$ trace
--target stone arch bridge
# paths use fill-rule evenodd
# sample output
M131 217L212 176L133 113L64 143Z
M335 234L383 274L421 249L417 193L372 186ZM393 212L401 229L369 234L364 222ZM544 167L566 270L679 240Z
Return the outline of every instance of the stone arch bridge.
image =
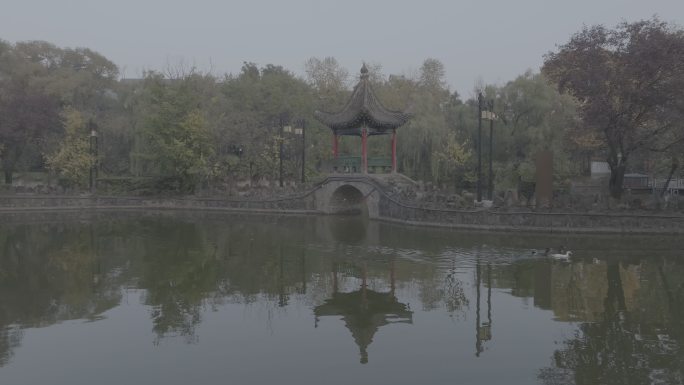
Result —
M381 208L383 201L389 199L388 193L391 185L402 184L414 184L410 179L400 174L376 176L365 174L347 174L343 175L331 175L317 185L309 195L311 205L314 210L326 214L356 214L361 213L366 214L370 218L379 218L381 214Z
M339 176L341 177L330 176L318 185L311 196L315 210L327 214L350 214L367 213L369 218L375 218L379 217L379 207L382 194L382 186L376 181L370 177L366 176Z

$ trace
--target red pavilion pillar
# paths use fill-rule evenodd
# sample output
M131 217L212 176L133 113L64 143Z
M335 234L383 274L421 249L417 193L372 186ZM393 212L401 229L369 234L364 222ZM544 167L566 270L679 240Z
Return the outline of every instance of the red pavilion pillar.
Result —
M361 287L362 293L362 304L363 308L367 308L368 304L367 291L367 266L366 262L364 262L362 268L362 283Z
M393 129L391 143L392 150L391 148L392 154L392 171L394 174L397 170L396 146L396 129Z
M363 173L367 173L367 168L368 164L367 159L367 129L363 127L362 132L362 171Z

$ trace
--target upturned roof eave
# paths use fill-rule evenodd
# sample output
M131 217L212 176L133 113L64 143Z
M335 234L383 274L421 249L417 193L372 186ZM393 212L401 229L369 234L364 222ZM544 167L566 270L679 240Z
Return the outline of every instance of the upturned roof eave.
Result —
M398 128L408 122L412 115L406 112L390 110L384 107L376 97L369 82L367 71L364 66L361 71L361 78L359 82L355 87L350 98L341 111L334 113L330 113L322 111L315 111L314 116L322 123L335 131L340 130L349 130L355 128L366 127L378 130L385 130Z
M318 121L335 131L360 129L364 127L380 131L383 131L395 129L407 123L411 116L410 114L396 113L400 115L391 120L379 118L364 112L357 113L352 117L338 117L337 114L331 114L320 111L315 111L314 115Z

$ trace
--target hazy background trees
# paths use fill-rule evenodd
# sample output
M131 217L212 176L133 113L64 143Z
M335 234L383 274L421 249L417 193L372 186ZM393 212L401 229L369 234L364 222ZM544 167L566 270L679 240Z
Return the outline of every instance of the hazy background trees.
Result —
M148 71L139 79L119 79L117 67L103 56L86 48L62 48L40 41L12 43L0 41L0 165L9 184L17 171L49 171L67 186L83 186L88 169L97 161L102 181L126 181L127 190L191 193L198 188L228 190L238 181L276 180L278 172L279 145L283 142L285 179L297 181L301 164L301 137L280 134L280 126L306 124L306 172L311 181L331 157L331 132L312 118L313 110L337 111L342 109L358 79L358 69L344 69L334 57L310 58L303 63L304 78L278 65L245 62L239 73L222 75L201 72L180 62L162 71ZM600 26L584 28L567 43L547 56L542 73L529 71L506 83L497 85L479 85L464 95L448 87L442 62L428 57L416 71L400 74L384 74L379 64L367 63L374 89L387 108L410 111L414 118L398 131L398 170L413 178L458 191L472 189L477 175L477 94L481 92L486 100L492 100L499 119L495 124L493 154L496 189L515 188L520 181L533 181L535 154L546 149L553 151L555 183L559 186L588 171L590 160L606 159L612 168L611 194L620 197L623 176L628 166L639 173L646 163L660 177L677 178L684 135L681 120L684 102L680 94L684 84L684 39L682 30L654 19L608 28ZM369 139L369 155L388 157L391 142L382 136ZM84 140L89 133L84 123L92 121L97 130L99 151L95 160ZM340 145L341 154L359 155L360 139L345 136ZM488 123L483 124L483 161L489 160Z
M108 111L108 102L117 96L112 92L118 76L118 68L104 57L88 49L62 49L43 41L17 42L14 46L0 41L0 156L5 182L11 184L15 170L43 169L48 155L57 151L65 139L64 122L60 116L68 109L81 113L86 117L104 118Z

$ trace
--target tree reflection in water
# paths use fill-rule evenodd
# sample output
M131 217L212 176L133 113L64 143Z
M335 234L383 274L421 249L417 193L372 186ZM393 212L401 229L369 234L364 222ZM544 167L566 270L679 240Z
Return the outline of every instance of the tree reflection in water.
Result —
M121 299L120 286L123 280L115 266L119 261L112 257L104 266L99 254L103 251L98 247L91 225L77 224L68 225L59 223L39 226L19 225L0 228L0 365L4 365L12 357L14 349L20 345L24 328L48 326L61 321L77 319L98 320L102 313L118 305ZM118 229L110 229L113 235Z
M496 256L508 249L531 243L520 234L508 237L411 228L347 218L289 218L265 216L185 216L176 214L132 215L95 220L0 226L0 366L9 363L27 327L45 327L69 319L99 320L120 304L124 288L140 289L143 303L149 308L154 343L176 336L182 341L195 344L205 313L226 304L257 304L274 312L289 309L309 309L321 323L326 315L340 317L359 348L361 362L368 362L371 344L383 326L398 322L415 330L413 312L442 312L458 323L468 321L467 333L469 339L475 322L476 354L484 361L494 355L480 353L498 346L492 330L495 297L505 295L533 298L535 307L551 311L556 321L580 323L576 333L553 352L549 367L540 370L539 379L547 383L681 383L683 358L684 264L670 259L645 258L606 258L595 263L580 260L564 263L542 259L520 259ZM505 322L498 322L497 336L507 332ZM582 239L587 248L604 244ZM488 244L489 254L478 254L482 244ZM552 245L567 241L550 239ZM644 242L621 239L614 242Z
M195 330L201 319L202 306L206 300L210 300L219 280L219 262L215 255L215 250L205 236L191 223L167 223L159 222L152 226L148 226L145 235L148 239L142 258L142 276L139 286L146 289L144 302L152 307L151 315L153 322L153 329L159 338L169 334L183 336L189 343L196 340Z
M581 384L678 384L684 382L684 354L682 347L684 333L682 311L684 307L684 270L681 264L655 260L645 260L635 266L613 262L585 265L580 268L573 266L571 275L580 274L588 266L605 272L603 283L594 281L594 289L603 297L602 309L593 309L593 316L581 323L573 337L563 341L564 347L554 352L552 366L541 370L539 377L546 384L572 383ZM585 291L585 304L591 304L592 291Z

